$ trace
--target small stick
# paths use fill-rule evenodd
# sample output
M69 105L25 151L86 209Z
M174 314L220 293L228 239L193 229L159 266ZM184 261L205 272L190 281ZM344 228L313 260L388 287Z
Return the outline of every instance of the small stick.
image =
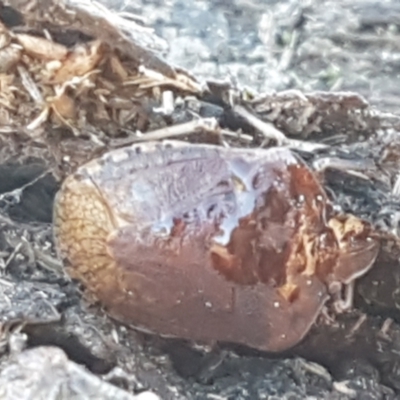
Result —
M266 139L276 141L278 146L283 146L291 148L297 150L301 150L309 152L312 152L316 150L329 148L329 146L322 144L297 140L293 139L288 139L281 131L276 128L273 124L264 122L248 111L243 107L239 105L234 106L234 111L243 118L256 129L263 134Z
M161 140L167 139L172 137L176 137L185 136L201 131L205 131L214 133L218 133L218 124L216 118L207 118L203 119L200 119L156 130L150 132L136 137L124 139L114 139L109 142L113 147L117 147L129 145L137 142L141 142Z
M327 169L333 169L344 172L351 175L367 180L369 180L368 174L363 173L374 166L372 164L369 160L347 160L334 157L324 157L318 159L313 162L314 169L323 174Z
M238 105L234 106L234 111L243 118L255 128L262 133L267 138L276 141L279 146L287 144L288 140L286 136L280 131L273 126L273 124L264 122L252 114L243 107Z

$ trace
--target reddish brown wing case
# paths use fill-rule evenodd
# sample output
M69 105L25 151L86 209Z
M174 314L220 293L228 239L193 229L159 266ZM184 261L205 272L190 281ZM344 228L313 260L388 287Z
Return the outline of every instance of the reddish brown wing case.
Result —
M114 151L84 166L65 181L57 197L55 208L55 235L59 251L72 276L82 281L92 295L101 302L112 316L125 322L158 334L208 342L221 341L236 342L267 351L282 351L298 343L309 330L327 299L327 284L335 280L335 268L340 265L341 281L359 275L369 268L376 254L377 246L368 236L360 221L354 238L349 242L345 223L336 219L324 192L312 173L293 153L285 149L256 150L230 149L206 145L187 145L176 141L162 144L148 143ZM364 254L361 261L350 266L351 273L347 277L345 266L340 261L343 254L352 262L351 245L357 254Z

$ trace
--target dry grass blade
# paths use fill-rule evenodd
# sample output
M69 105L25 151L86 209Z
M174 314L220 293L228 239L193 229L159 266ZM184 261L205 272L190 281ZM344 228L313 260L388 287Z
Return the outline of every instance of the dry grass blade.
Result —
M176 89L182 91L190 93L202 93L202 86L189 77L182 74L177 74L176 78L171 78L167 77L156 71L151 70L143 66L139 67L139 74L133 78L125 80L123 84L125 86L136 86L142 90L151 89L157 87L171 87Z
M23 66L19 65L17 69L21 78L21 81L24 87L36 104L40 106L44 103L44 100L40 90L32 78L29 73Z

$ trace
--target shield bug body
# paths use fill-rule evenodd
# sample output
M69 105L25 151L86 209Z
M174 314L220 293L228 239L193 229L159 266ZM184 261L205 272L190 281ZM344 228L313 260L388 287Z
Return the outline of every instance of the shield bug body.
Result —
M298 343L308 332L328 299L333 298L339 309L345 304L339 295L372 266L378 251L378 244L371 236L369 225L352 216L337 215L318 180L309 168L288 149L229 149L208 145L191 145L178 142L148 143L113 151L83 166L65 181L57 197L55 207L55 234L58 250L72 277L79 279L94 297L99 300L113 317L149 332L203 342L233 342L272 352L283 351Z

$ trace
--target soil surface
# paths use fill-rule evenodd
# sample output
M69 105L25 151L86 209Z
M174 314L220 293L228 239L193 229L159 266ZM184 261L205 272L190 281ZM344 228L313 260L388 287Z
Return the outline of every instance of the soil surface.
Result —
M353 357L343 358L343 363L324 363L324 357L308 357L307 346L297 354L274 357L244 348L221 346L215 349L201 349L178 340L168 340L139 333L114 322L98 307L82 300L81 288L64 274L55 254L52 229L52 202L60 184L39 164L0 164L0 311L2 334L0 338L0 399L34 398L52 399L62 392L65 398L130 399L179 399L250 399L400 399L400 386L397 382L399 364L387 361L385 352L399 351L400 343L376 350L381 356L379 365L369 362L355 349ZM117 12L133 12L144 25L153 27L157 35L165 40L163 53L168 62L186 69L197 77L222 79L257 92L292 89L304 91L352 91L360 94L381 111L399 114L398 82L400 71L400 5L394 1L317 1L220 0L198 1L170 0L102 1ZM373 330L384 335L388 326L396 323L397 314L380 316L379 307L371 313ZM363 317L361 313L342 323L356 326ZM2 387L14 387L13 396L2 397ZM31 392L33 381L37 392ZM366 285L364 289L370 293L372 289Z
M304 1L236 0L229 2L216 0L184 1L103 1L117 9L129 11L141 16L147 25L154 27L156 33L167 41L169 48L165 53L168 61L186 68L199 77L227 79L260 92L289 89L312 90L354 91L366 97L368 101L384 111L397 111L399 104L397 89L394 83L398 78L400 69L398 35L400 19L400 5L393 1L382 2L369 0L355 2L350 0L332 1L308 0Z

